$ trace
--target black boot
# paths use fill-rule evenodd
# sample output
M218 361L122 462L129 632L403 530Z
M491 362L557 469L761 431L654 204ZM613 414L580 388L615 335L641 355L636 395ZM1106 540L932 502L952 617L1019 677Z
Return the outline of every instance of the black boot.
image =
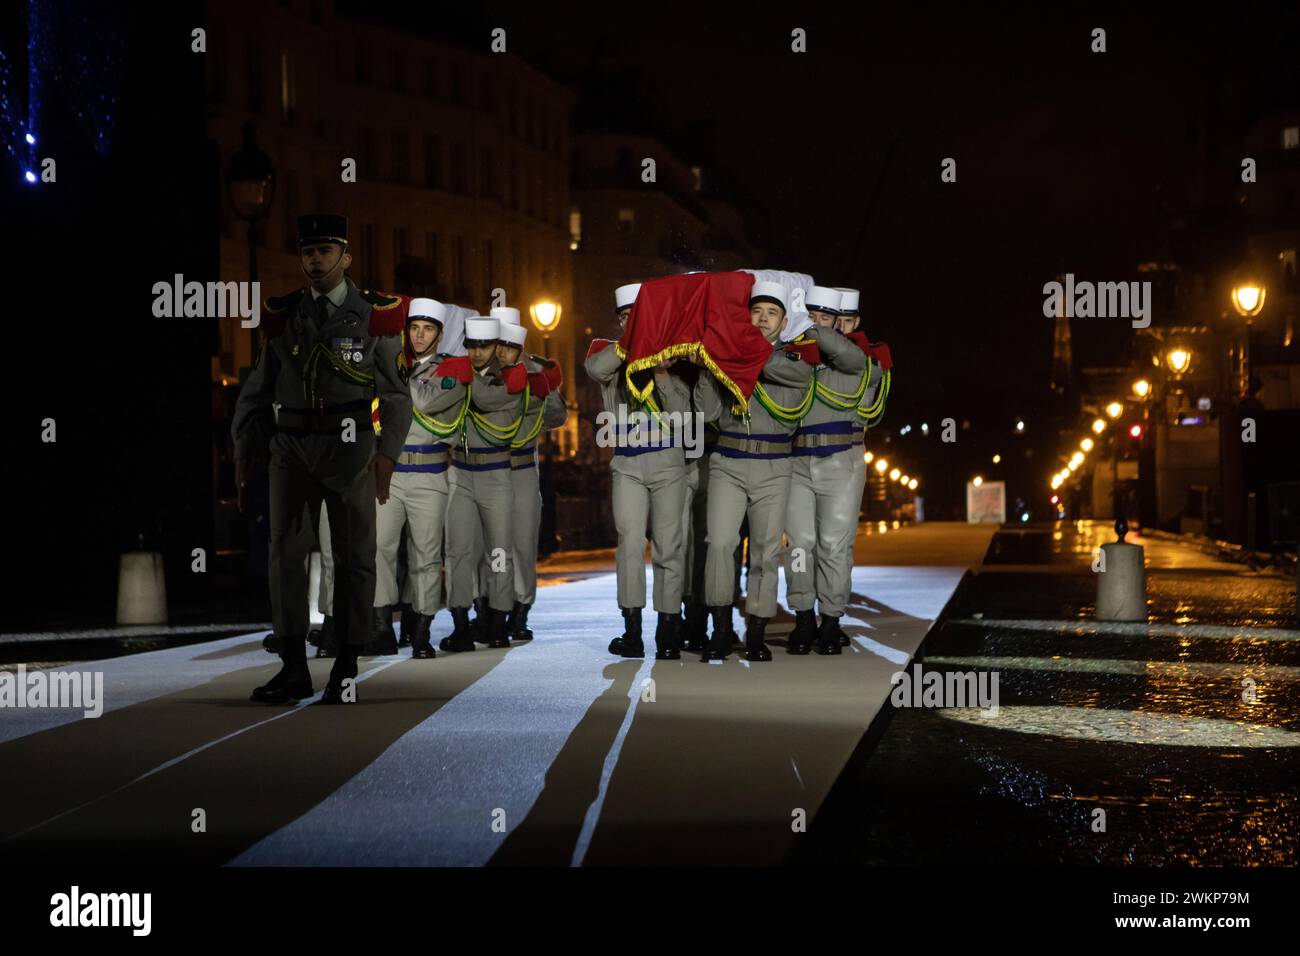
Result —
M725 660L731 654L731 644L732 630L730 624L732 608L728 606L709 607L713 625L712 633L701 658L705 662L712 660Z
M709 611L707 606L700 604L692 604L687 609L683 636L685 640L685 650L694 653L702 653L706 649Z
M439 649L450 652L463 652L476 650L475 641L472 635L468 608L452 608L451 612L454 624L454 629L452 633L440 641Z
M851 643L848 635L844 632L840 626L840 616L832 617L834 630L838 637L841 647L848 647ZM826 618L825 613L822 618Z
M817 636L816 652L821 655L838 655L842 653L838 623L838 618L834 616L823 614Z
M305 653L305 637L281 639L282 648L280 654L283 665L280 671L266 684L255 688L249 700L271 704L282 704L314 696L310 673L307 668Z
M413 646L412 636L417 626L417 620L419 616L409 604L402 604L401 608L400 625L400 633L398 637L398 647Z
M470 624L470 632L474 641L485 644L488 640L487 626L489 610L487 599L483 597L474 598L473 606L475 615Z
M661 612L658 616L658 622L655 635L656 652L654 657L659 660L680 660L680 650L678 641L677 630L680 620L679 615Z
M365 643L361 651L361 655L370 656L395 655L398 651L398 645L392 622L392 606L374 607L374 630L370 640Z
M436 652L431 643L430 630L433 616L414 613L410 638L413 659L431 659L436 657Z
M323 624L319 633L319 642L316 654L317 659L337 657L339 646L332 616L325 616Z
M796 623L787 640L787 653L794 655L806 655L811 651L813 643L817 635L817 624L815 612L811 610L796 610Z
M609 652L622 657L635 658L644 658L644 648L642 634L642 608L622 608L621 611L625 622L623 635L612 640L609 646Z
M510 622L510 633L513 641L525 641L533 639L533 633L527 624L527 620L531 605L520 602L515 602Z
M487 640L489 648L510 648L510 635L507 629L507 612L489 608L487 622L488 633Z
M356 679L358 672L358 655L361 649L357 644L345 644L340 646L325 689L322 694L321 704L330 705L355 703L357 699L356 688Z
M265 637L263 641L263 648L270 653L275 654L279 654L281 650L281 641L272 632Z
M745 644L746 648L746 660L753 662L772 661L772 653L765 643L764 637L767 619L753 615L748 615L746 622Z

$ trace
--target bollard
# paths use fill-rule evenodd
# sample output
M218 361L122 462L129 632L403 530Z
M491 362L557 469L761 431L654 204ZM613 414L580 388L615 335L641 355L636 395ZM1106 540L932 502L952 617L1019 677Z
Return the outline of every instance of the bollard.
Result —
M1123 542L1128 529L1123 517L1116 520L1117 542L1102 545L1104 571L1098 573L1098 593L1095 619L1109 621L1147 621L1147 613L1144 558L1144 548Z
M164 566L161 553L138 551L125 553L120 558L116 621L118 625L167 624L167 609Z

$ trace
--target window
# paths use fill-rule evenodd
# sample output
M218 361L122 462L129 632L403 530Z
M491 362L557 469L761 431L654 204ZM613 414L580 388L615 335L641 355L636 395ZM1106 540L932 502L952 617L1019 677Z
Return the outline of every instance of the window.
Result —
M355 75L356 82L366 84L372 83L373 71L369 51L362 40L357 40L354 51Z
M425 242L425 260L429 270L431 279L436 282L439 269L439 238L437 233L431 231L426 233Z
M425 136L424 141L424 180L427 188L442 188L442 150L440 138L436 136Z
M247 110L254 115L261 115L263 95L262 48L257 39L249 38L247 52L248 61L247 86Z
M1283 150L1287 150L1296 149L1300 144L1300 127L1284 127L1281 136Z
M453 294L456 298L465 298L467 291L465 287L466 270L465 263L465 241L463 236L454 236L452 250L452 283L455 290Z
M408 132L404 129L393 131L391 139L392 149L391 165L393 182L401 183L409 182L409 143Z
M281 50L281 69L280 96L282 116L286 123L292 125L294 118L297 103L296 70L293 54L286 50Z
M375 239L375 228L373 224L363 224L361 228L361 259L363 270L360 285L364 288L372 288L376 283L375 281L379 274L377 250L377 245Z
M489 149L485 148L481 151L480 160L480 195L487 197L494 197L496 193L492 154Z
M453 143L451 149L451 181L452 189L458 192L464 193L468 192L466 177L466 158L464 145L459 143Z
M622 235L631 235L635 227L635 210L631 208L620 208L618 214L618 232Z
M570 250L577 250L581 244L582 234L582 218L580 209L575 207L570 210L569 216Z
M297 216L300 207L298 173L293 170L285 170L282 175L280 189L283 200L281 204L283 241L283 249L287 254L298 255L297 230Z

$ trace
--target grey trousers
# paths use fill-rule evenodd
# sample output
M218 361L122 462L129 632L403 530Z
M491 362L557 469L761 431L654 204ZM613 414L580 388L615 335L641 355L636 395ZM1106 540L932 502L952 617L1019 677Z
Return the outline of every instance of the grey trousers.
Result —
M377 508L376 608L399 604L399 593L396 575L397 553L402 537L403 525L410 526L407 550L407 586L402 591L416 613L433 616L440 606L443 583L443 535L449 492L447 473L435 474L397 471L392 475L389 500Z
M711 455L709 466L707 536L708 546L705 576L706 603L711 606L729 606L734 598L734 555L739 543L739 531L745 516L749 518L749 568L747 588L747 614L770 619L777 612L778 560L786 517L792 462L789 456L773 459L747 459L727 457L716 451Z
M785 526L790 548L786 569L787 599L792 611L812 610L816 601L822 613L838 617L842 615L851 591L852 552L861 498L861 486L856 483L853 459L862 464L862 452L850 448L825 457L803 456L794 458Z
M453 466L449 471L449 492L446 523L446 542L449 588L448 607L465 608L471 606L478 591L477 581L480 561L487 560L489 572L484 583L489 605L493 610L510 611L514 602L513 543L511 525L513 487L510 468L474 471Z
M616 568L618 605L623 608L641 608L646 604L645 552L647 526L649 522L653 571L653 605L656 612L678 614L681 608L684 562L683 523L686 481L684 461L679 448L631 456L616 456L613 463L613 509L617 533Z

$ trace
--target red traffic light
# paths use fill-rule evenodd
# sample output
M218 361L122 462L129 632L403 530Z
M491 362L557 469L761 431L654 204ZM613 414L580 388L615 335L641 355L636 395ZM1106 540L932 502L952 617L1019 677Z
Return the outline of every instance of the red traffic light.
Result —
M1128 432L1131 438L1136 439L1141 439L1143 434L1143 425L1135 423L1130 427Z

